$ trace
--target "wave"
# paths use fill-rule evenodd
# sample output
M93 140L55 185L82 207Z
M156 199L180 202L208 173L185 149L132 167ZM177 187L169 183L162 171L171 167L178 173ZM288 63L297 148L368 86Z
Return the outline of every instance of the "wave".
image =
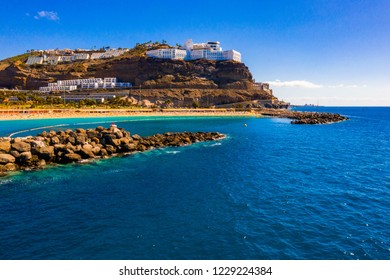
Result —
M180 153L180 151L166 151L167 154L175 154Z
M47 129L51 128L60 127L69 126L69 124L57 124L59 125L54 125L38 127L24 130L17 131L12 133L7 136L9 137L13 137L15 135L32 131Z

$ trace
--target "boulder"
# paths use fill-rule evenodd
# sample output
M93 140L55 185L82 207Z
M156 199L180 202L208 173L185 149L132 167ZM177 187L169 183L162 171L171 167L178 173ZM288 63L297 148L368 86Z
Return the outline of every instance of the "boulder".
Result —
M77 148L70 143L67 143L65 147L65 148L73 151Z
M11 148L19 152L27 152L31 151L31 147L30 144L23 141L19 141L21 142L14 142L11 146Z
M43 168L42 167L46 166L46 161L44 159L40 159L37 163L37 167Z
M66 149L66 145L64 144L55 144L54 147L55 153L59 152L57 151L61 151L65 149Z
M8 172L12 171L16 171L18 168L18 166L16 164L12 163L6 163L8 164L4 165L2 169L4 169L2 170Z
M11 140L11 144L19 142L23 141L22 140L21 138L15 138Z
M128 138L123 137L119 139L121 144L124 145L122 144L126 144L130 143L130 140Z
M82 159L80 155L78 154L72 153L74 154L67 154L63 155L62 160L62 162L67 163L77 162L81 160Z
M32 151L36 151L46 146L44 141L42 140L34 140L30 142L31 149Z
M48 147L43 147L38 150L37 149L37 154L39 158L40 159L44 159L46 161L50 161L55 155L54 151L54 147L52 146L46 146Z
M0 153L5 152L3 153L7 153L9 152L11 148L11 144L10 140L2 139L0 139Z
M105 148L109 155L114 154L112 153L116 153L116 148L114 146L110 145L106 145L106 146Z
M123 137L123 134L121 130L117 128L114 128L113 130L113 134L115 135L117 139L119 139Z
M119 146L121 143L122 142L118 139L117 138L115 134L108 134L104 136L105 143L111 145L115 146Z
M91 144L86 143L86 145L85 143L82 147L83 149L91 151L93 147Z
M88 138L93 139L91 138L97 137L98 133L96 130L94 130L89 129L86 133Z
M76 144L85 144L86 140L86 135L85 135L79 134L81 135L77 135L76 140Z
M95 156L93 152L91 151L93 150L89 150L82 148L81 150L77 151L77 155L78 154L80 155L82 159L87 159L94 158Z
M53 137L58 133L56 131L52 130L50 130L48 134L49 137Z
M60 143L60 139L56 136L55 136L53 137L52 137L50 142L52 146L53 145L58 144Z
M17 159L18 162L22 163L22 164L27 162L32 159L32 153L30 152L22 152L24 153L20 153L19 157Z
M123 130L122 131L123 137L128 138L130 137L130 132Z
M142 152L147 150L146 146L142 144L139 144L136 148L137 150Z
M101 148L97 146L96 146L92 148L92 151L94 155L99 155L101 151Z
M106 149L105 148L101 148L100 151L100 156L105 157L109 156L108 155L108 153Z
M91 140L91 141L96 143L97 144L98 144L100 143L100 139L96 137L93 137Z
M11 150L9 154L16 158L19 157L20 153L19 152L15 150Z
M74 153L74 150L66 148L62 151L62 154L67 154Z
M67 138L67 142L71 144L72 145L76 145L76 138L71 136Z
M142 139L141 136L137 135L139 134L135 134L132 136L133 140L134 140L138 141Z
M15 161L15 157L11 156L13 155L7 154L0 154L0 164L6 165L6 164L10 163L14 163Z
M133 143L126 143L122 145L123 151L126 152L133 152L137 150L137 146Z

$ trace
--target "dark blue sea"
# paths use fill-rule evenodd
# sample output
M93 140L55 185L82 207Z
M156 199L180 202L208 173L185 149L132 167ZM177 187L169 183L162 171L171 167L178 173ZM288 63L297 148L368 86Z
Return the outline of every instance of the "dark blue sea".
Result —
M91 128L113 122L133 133L148 135L170 131L216 131L227 134L227 138L216 142L197 143L191 146L161 149L84 164L51 167L44 170L20 173L0 179L0 259L300 259L385 259L390 260L390 108L320 107L299 109L341 113L350 117L349 121L325 125L291 125L287 119L243 117L142 117L0 121L0 137L15 133L14 137L38 134L42 130L55 130L80 127Z

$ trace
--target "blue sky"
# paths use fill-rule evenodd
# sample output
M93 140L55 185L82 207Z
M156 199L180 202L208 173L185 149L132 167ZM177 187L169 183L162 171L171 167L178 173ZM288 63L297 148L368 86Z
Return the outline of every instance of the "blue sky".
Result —
M0 59L22 53L29 49L70 48L86 48L106 46L117 47L132 47L138 42L166 40L169 44L182 43L190 37L196 42L212 40L220 40L223 49L234 49L241 52L244 63L248 66L256 80L270 82L277 97L295 104L312 103L323 105L367 105L390 106L390 0L305 0L289 1L285 0L231 1L153 1L119 1L29 0L8 0L1 3L0 18Z

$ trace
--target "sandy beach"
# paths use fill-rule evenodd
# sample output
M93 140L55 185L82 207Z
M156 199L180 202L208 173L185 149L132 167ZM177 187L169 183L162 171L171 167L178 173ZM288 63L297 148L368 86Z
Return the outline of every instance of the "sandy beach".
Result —
M97 117L109 117L117 116L115 117L128 116L260 116L259 112L255 111L236 111L233 109L166 109L158 111L150 109L38 109L8 109L10 110L2 109L0 111L0 120L17 120L34 119L57 118L74 118Z

